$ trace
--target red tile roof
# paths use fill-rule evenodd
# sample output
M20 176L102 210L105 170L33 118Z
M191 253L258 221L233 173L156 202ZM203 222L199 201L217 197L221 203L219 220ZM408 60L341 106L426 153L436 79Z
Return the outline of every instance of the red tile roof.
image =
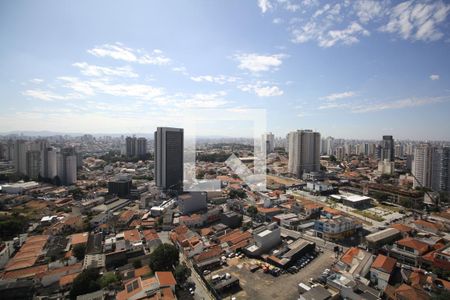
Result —
M419 252L419 254L423 254L427 252L429 250L429 246L425 243L410 237L408 237L395 242L399 245L400 245L420 251Z
M155 275L160 285L160 286L164 287L169 286L175 286L177 283L172 273L170 272L164 272L159 271L155 272Z
M360 249L356 247L352 247L348 249L341 258L341 261L347 264L347 265L351 265L354 257L359 254Z
M124 236L124 239L131 242L137 242L141 241L141 237L139 231L136 229L132 229L134 230L128 230L123 232Z
M372 269L373 268L380 270L381 270L387 273L391 273L393 270L396 264L396 259L379 254L375 260L372 265Z

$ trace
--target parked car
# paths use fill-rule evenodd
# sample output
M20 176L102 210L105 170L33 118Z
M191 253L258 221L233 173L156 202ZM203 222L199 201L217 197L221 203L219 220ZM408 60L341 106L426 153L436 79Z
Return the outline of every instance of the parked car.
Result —
M211 271L209 270L204 270L203 273L204 277L205 276L211 273Z

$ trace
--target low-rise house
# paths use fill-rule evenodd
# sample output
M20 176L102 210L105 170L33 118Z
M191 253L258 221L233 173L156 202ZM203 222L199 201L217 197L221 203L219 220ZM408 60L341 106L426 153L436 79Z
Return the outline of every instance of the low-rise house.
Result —
M435 234L437 234L441 231L444 231L445 227L441 224L420 219L418 220L416 220L413 222L415 227L419 230L425 231L428 232Z
M340 216L336 216L331 219L325 218L321 218L315 221L314 228L317 236L321 238L328 240L339 240L353 235L362 228L362 224L359 222L349 217Z
M245 248L245 250L249 255L254 256L258 256L264 253L268 252L281 243L281 230L279 226L275 222L265 226L263 226L253 231L253 238L255 243L252 245Z
M431 250L430 246L428 244L414 238L408 237L395 242L393 246L389 248L389 254L394 257L400 262L412 265L417 267L421 262L421 257L427 253Z
M384 291L387 286L389 282L390 277L396 265L396 259L379 254L375 260L372 264L370 271L370 279L373 284L376 285L379 290Z
M351 247L343 254L337 266L343 272L350 274L354 278L365 277L368 273L372 264L373 260L373 255L365 250L355 247Z
M41 273L37 276L40 280L41 284L45 287L57 282L59 282L60 278L64 276L73 274L77 274L81 272L83 266L81 262L75 264L54 269L50 269L42 273Z

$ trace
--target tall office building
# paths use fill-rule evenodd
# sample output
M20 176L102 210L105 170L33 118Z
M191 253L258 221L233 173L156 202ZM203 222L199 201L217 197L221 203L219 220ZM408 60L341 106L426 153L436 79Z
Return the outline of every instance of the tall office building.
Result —
M289 142L289 156L288 171L300 178L304 172L320 171L320 133L309 130L297 130L288 134Z
M136 146L137 142L136 141L136 137L126 137L126 156L129 157L135 157L136 155Z
M393 161L395 160L394 141L393 136L389 135L384 135L383 138L381 146L381 160L388 159L389 161Z
M147 142L146 138L141 137L137 139L136 150L136 156L141 159L145 158L145 156L147 152Z
M14 163L15 171L16 173L25 175L27 174L26 161L26 155L28 148L28 146L25 140L19 140L19 139L15 141L14 148Z
M61 150L57 155L57 175L60 179L62 185L71 185L75 183L77 179L77 157L74 148L66 148Z
M177 190L181 190L183 185L183 158L184 136L184 129L178 128L158 127L154 137L155 147L155 175L157 187L161 188L165 190L172 189Z

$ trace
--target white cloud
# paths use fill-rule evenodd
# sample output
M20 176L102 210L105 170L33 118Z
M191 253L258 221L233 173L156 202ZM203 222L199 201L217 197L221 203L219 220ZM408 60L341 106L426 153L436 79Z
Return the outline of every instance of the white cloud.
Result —
M328 31L326 35L319 37L319 46L327 48L333 46L338 43L341 43L346 45L350 45L359 42L358 36L360 35L367 36L371 34L359 24L354 22L346 28L342 30L332 30Z
M304 43L313 40L317 41L318 45L325 48L340 44L350 45L358 42L360 36L368 36L370 33L358 23L354 21L349 24L345 29L336 29L337 24L343 23L345 15L345 10L343 13L343 5L338 3L333 5L327 3L315 11L309 19L304 24L301 20L294 22L290 29L293 36L292 42L297 43ZM296 24L300 22L300 26Z
M31 79L30 82L34 84L39 84L43 82L44 82L44 80L39 78L33 78L35 79Z
M254 53L248 53L246 54L238 54L233 57L239 62L238 68L243 70L247 70L256 73L264 71L275 70L282 64L282 59L286 56L282 54L262 55Z
M272 9L272 5L269 0L258 0L258 5L262 12L262 13L266 13L268 10Z
M189 74L186 68L187 67L181 66L179 67L174 67L173 66L172 71L180 73L186 76L190 75Z
M78 98L79 98L83 97L79 94L73 93L65 95L59 94L52 91L47 90L35 89L28 89L30 90L23 91L22 94L26 96L34 98L45 101L66 100Z
M209 75L203 75L201 76L191 76L190 79L196 82L208 82L220 84L222 85L226 83L231 83L235 82L240 79L238 77L222 75L215 76Z
M129 62L133 62L142 64L165 65L170 63L170 59L164 55L162 51L158 49L154 49L151 53L147 53L146 51L139 49L136 50L131 48L126 47L120 43L114 44L106 44L99 46L97 46L92 49L87 50L87 52L95 56L100 57L109 57L117 60L121 60Z
M275 24L279 24L283 23L283 19L279 18L274 18L272 22Z
M243 91L246 92L251 92L256 94L257 96L262 97L268 97L279 96L283 95L284 92L277 86L269 83L265 81L259 81L254 84L249 84L239 85L238 88Z
M230 101L226 100L225 97L227 95L225 91L221 91L213 93L199 93L193 94L179 93L171 95L158 97L155 98L154 101L158 105L167 107L171 106L183 109L198 108L215 108L222 107L226 104L230 103Z
M56 94L50 91L40 90L27 90L21 93L24 95L46 101L60 100L64 100L65 98L64 96Z
M439 40L444 35L438 27L442 23L444 22L450 10L450 4L447 4L441 1L419 1L415 2L411 1L405 1L395 6L389 13L389 22L381 27L380 30L386 32L399 34L403 39L408 40L433 41Z
M373 0L361 0L360 1L356 1L353 5L355 12L359 19L361 23L366 23L378 17L382 16L385 12L386 3L385 1Z
M393 109L399 109L415 107L428 105L437 103L445 101L449 99L448 97L432 97L430 98L409 98L390 102L378 103L367 105L361 105L352 107L351 110L354 113L362 113L379 111Z
M429 76L430 79L434 81L437 80L441 79L440 78L440 76L436 74L433 74Z
M333 101L346 98L352 97L356 95L355 92L351 91L345 91L347 92L338 93L334 93L321 98L329 101Z
M114 68L105 67L93 65L91 65L85 62L77 62L72 65L79 68L82 74L88 76L97 77L108 76L127 77L134 78L138 77L138 74L134 72L132 68L129 66Z

